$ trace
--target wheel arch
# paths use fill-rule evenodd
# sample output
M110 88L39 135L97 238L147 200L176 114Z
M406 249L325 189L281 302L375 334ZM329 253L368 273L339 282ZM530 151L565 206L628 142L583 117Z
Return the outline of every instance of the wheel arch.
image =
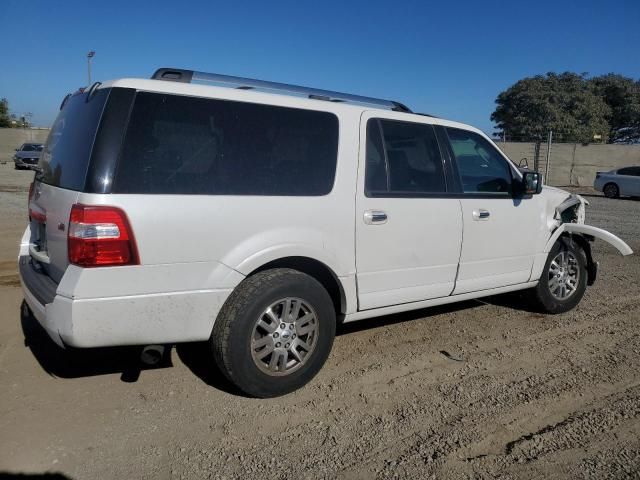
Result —
M314 258L303 256L288 256L269 261L251 271L247 276L248 277L262 271L277 268L290 268L306 274L312 277L322 284L329 294L332 300L337 315L344 314L348 311L348 305L347 295L343 283L331 268L324 263Z

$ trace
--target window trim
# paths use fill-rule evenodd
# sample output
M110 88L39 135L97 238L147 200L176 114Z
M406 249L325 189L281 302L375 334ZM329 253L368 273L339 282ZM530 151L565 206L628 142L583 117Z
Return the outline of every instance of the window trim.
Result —
M365 137L363 142L365 150L364 175L364 193L366 198L445 198L456 192L450 192L450 178L448 174L447 164L437 130L437 125L380 116L374 116L367 118L364 127ZM439 154L444 182L445 192L416 192L390 191L390 174L386 142L384 136L384 131L382 125L382 121L386 121L424 126L431 129L434 135ZM370 121L375 121L381 138L385 165L387 191L369 190L366 182L367 164L366 160L367 150L366 152L368 138L367 135Z

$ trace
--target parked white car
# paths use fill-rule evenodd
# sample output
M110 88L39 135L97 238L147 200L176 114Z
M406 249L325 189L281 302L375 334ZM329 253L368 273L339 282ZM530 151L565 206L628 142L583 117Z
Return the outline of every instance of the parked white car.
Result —
M185 70L161 69L150 79L126 79L104 82L66 99L48 138L29 197L29 224L20 243L19 266L26 301L33 314L60 346L89 347L210 341L216 364L245 393L260 397L278 396L303 386L318 372L330 353L337 324L524 289L541 310L554 314L574 308L596 277L597 265L591 256L590 241L600 238L628 256L632 250L613 234L584 224L585 200L561 190L544 186L538 172L522 172L480 131L464 124L413 113L398 102Z
M597 172L594 184L594 188L599 191L603 192L606 197L611 198L616 198L620 196L640 196L640 166L631 166L604 172Z

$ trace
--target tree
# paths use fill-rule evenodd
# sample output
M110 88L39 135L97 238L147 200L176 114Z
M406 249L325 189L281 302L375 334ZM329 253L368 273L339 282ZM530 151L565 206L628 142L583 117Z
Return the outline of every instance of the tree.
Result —
M624 76L615 74L608 74L588 80L594 93L603 99L610 109L610 114L608 118L609 128L609 142L631 142L640 140L640 82Z
M10 120L8 100L5 97L0 100L0 127L6 128L12 126Z
M576 142L591 142L596 134L606 137L610 129L607 119L611 116L611 110L602 97L598 96L590 86L584 74L566 72L561 74L551 73L522 79L498 95L496 102L497 106L491 117L499 130L498 135L523 141L544 141L549 130L553 130L555 138L561 141Z

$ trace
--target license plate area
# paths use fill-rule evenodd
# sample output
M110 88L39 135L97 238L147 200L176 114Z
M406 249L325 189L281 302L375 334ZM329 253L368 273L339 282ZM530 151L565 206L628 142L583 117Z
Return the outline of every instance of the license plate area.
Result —
M35 222L36 224L36 236L34 240L34 243L37 251L46 254L47 252L46 223L39 222Z

